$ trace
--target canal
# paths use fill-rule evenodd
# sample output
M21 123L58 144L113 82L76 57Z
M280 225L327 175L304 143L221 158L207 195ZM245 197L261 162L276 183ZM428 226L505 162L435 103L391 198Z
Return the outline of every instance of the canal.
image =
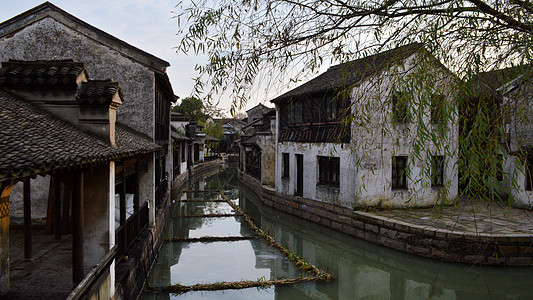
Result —
M147 284L152 288L176 284L189 285L246 280L270 280L310 276L303 272L277 250L267 245L264 240L253 238L254 232L247 226L242 216L233 216L235 210L222 200L221 194L213 191L223 190L226 197L243 209L245 213L251 216L255 224L291 251L315 266L332 274L334 279L329 282L307 282L290 285L230 290L188 292L180 294L144 292L140 299L430 299L533 299L533 269L480 266L443 262L407 254L375 245L264 206L254 192L241 185L237 179L236 169L227 167L224 171L196 180L187 187L187 191L173 195L170 218L166 230L166 238L178 237L190 239L205 237L242 237L242 240L226 241L168 241L163 244L158 258L149 275Z

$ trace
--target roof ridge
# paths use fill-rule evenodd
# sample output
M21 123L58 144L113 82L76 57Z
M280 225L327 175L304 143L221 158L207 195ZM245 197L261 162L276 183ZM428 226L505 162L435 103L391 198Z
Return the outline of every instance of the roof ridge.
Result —
M124 53L120 47L112 47L111 43L97 38L99 36L112 42L117 43L127 49L152 61L152 64L143 62L142 60L132 58L154 70L161 73L166 73L166 67L170 66L169 62L158 57L130 44L90 24L47 1L41 4L19 14L1 23L0 24L0 38L18 31L22 28L39 21L47 17L50 17L68 27L75 30L72 26L68 25L54 17L52 12L59 14L66 20L83 27L95 33L97 35L90 37L119 52ZM38 14L42 12L42 16Z

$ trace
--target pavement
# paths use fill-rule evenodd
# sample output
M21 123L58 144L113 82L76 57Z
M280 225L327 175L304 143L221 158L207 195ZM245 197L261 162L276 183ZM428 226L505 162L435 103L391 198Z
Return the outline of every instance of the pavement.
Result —
M533 211L510 207L503 203L499 203L492 201L485 201L462 197L456 205L443 207L440 211L433 208L417 209L401 209L381 211L373 211L372 214L386 218L437 230L449 230L463 233L467 235L487 235L500 236L533 235Z
M0 297L2 299L65 299L70 293L72 289L72 243L70 235L63 235L61 241L56 241L53 234L47 236L44 232L44 229L32 229L32 259L24 259L24 236L22 228L10 228L10 247L9 251L10 259L10 289L8 293Z

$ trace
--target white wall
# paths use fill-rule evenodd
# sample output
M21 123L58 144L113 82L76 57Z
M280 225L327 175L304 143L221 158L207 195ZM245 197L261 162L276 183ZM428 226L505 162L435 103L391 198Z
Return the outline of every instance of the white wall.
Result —
M362 207L372 206L391 207L411 207L430 206L440 199L455 200L458 193L457 159L458 155L458 116L455 111L454 98L454 77L445 70L435 68L431 60L426 62L415 54L406 60L404 66L398 66L376 76L370 77L352 92L353 101L352 112L355 117L352 126L352 150L354 155L356 180L355 184L356 192L355 205ZM448 122L445 134L439 134L430 120L430 98L434 90L445 95L452 117ZM410 123L394 125L392 118L392 94L394 90L401 91L413 90L413 96L410 100L410 107L412 118ZM392 190L392 156L407 156L409 173L407 180L407 190ZM444 188L431 188L431 155L445 155Z
M424 60L414 55L405 61L404 67L395 66L386 72L368 78L352 91L352 112L354 119L351 125L351 144L278 142L276 151L276 192L293 195L296 188L296 163L295 154L304 154L304 180L303 197L349 207L411 207L430 206L441 200L454 201L458 194L458 173L457 169L458 149L458 116L456 112L454 98L454 76L446 70L435 67L434 59ZM397 126L392 124L392 109L391 96L393 89L412 89L417 91L410 104L413 120L410 124ZM317 155L340 157L340 185L339 189L317 187L318 176ZM445 95L451 115L444 134L439 134L430 121L430 96L435 92ZM408 156L408 167L410 171L407 190L392 190L392 156ZM431 188L431 155L445 155L444 188ZM282 153L290 153L290 179L282 179ZM406 83L399 81L409 79Z

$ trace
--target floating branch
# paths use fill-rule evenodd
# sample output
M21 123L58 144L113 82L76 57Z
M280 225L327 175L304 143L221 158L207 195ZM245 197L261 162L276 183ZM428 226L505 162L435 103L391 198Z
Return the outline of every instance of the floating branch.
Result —
M301 270L314 273L319 280L330 280L332 275L320 269L315 266L306 262L297 255L291 252L283 246L277 242L274 238L267 234L261 229L254 224L250 216L245 213L239 206L233 203L222 193L221 194L222 196L234 210L243 215L246 222L250 229L254 231L258 235L262 237L270 246L277 249L285 256L291 261L297 265Z
M174 215L170 217L173 218L200 218L204 217L208 218L217 217L232 217L243 216L243 214L238 212L237 213L229 214L203 214L185 215Z
M183 238L179 237L167 238L164 239L165 242L207 242L228 241L236 241L247 240L259 238L261 237L257 236L229 236L225 237L207 236L203 236L205 237L193 238Z
M228 202L225 200L221 199L205 200L188 199L186 200L175 200L176 203L183 202Z
M162 292L167 292L179 294L191 291L208 291L230 289L242 289L256 287L260 287L262 288L274 285L287 285L305 282L318 281L328 281L332 278L326 273L324 273L320 276L308 277L304 277L293 279L271 280L244 281L232 282L220 282L209 284L198 284L190 286L187 286L179 284L171 285L163 287L146 287L144 291L157 293Z

